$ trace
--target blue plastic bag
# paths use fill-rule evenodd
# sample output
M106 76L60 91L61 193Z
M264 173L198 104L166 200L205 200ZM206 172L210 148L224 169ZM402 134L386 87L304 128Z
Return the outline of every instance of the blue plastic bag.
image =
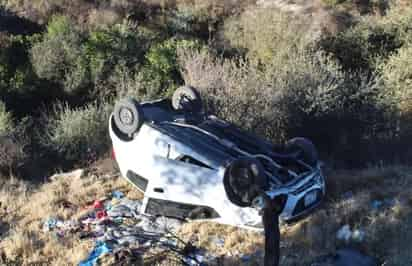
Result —
M93 266L97 264L97 260L103 255L111 252L113 250L104 242L96 242L96 245L93 250L89 255L89 257L85 260L79 263L79 266Z

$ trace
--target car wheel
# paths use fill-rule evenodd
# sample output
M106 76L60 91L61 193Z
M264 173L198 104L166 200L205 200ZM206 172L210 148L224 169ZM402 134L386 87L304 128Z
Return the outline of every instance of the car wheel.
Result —
M176 110L180 110L188 112L196 113L201 112L202 108L203 108L201 99L200 95L198 91L192 87L188 86L182 86L177 89L173 94L172 99L172 107Z
M309 140L305 138L301 137L297 137L290 140L286 143L286 149L289 151L296 152L300 152L300 155L297 157L300 159L304 162L312 166L316 166L317 163L319 158L318 157L318 153L316 148L313 143Z
M254 199L262 192L268 188L268 179L261 164L258 160L251 158L241 158L231 162L227 167L224 176L224 185L227 196L232 203L241 207L250 207Z
M139 130L144 120L143 113L139 104L135 99L130 98L126 98L117 102L115 105L113 114L116 127L124 134L128 135L130 137Z

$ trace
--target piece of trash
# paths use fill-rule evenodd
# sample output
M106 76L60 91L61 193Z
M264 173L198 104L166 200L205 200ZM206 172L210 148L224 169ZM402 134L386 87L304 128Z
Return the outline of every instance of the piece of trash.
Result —
M120 199L124 197L124 194L120 191L113 191L112 193L112 197L115 198Z
M352 235L352 230L351 232L350 227L349 225L345 225L339 229L336 236L337 238L337 239L346 241L347 242L349 241Z
M353 231L351 237L354 241L359 242L363 242L364 238L365 240L365 235L366 235L364 231L360 229L357 229Z

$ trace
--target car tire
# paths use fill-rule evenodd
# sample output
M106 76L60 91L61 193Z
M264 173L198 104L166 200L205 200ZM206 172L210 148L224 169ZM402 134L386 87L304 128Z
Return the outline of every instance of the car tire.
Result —
M143 112L140 105L135 99L131 98L122 99L116 103L114 108L113 115L115 124L121 133L125 134L130 137L139 130L144 120Z
M175 110L179 110L187 112L196 113L198 113L202 111L203 107L201 98L200 94L197 90L192 87L188 86L183 86L176 89L177 90L173 93L172 100L172 106Z
M231 162L227 167L224 176L224 187L229 200L236 205L243 207L250 207L254 199L262 192L268 188L269 182L262 165L258 160L251 158L240 158Z
M311 166L316 166L317 163L319 159L317 150L313 143L309 140L305 138L301 137L297 137L290 140L286 143L286 150L290 151L291 152L301 152L297 159L300 159Z

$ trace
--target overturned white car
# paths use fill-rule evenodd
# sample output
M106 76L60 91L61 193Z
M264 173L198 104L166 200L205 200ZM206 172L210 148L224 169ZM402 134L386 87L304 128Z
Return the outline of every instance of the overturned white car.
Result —
M123 99L116 104L109 123L110 135L113 145L113 153L123 176L145 194L141 212L151 215L159 215L185 219L208 219L227 224L246 227L261 228L262 221L259 211L267 200L274 202L281 219L287 222L292 222L310 213L319 205L325 195L325 185L316 150L309 140L302 138L295 138L283 145L276 145L245 132L232 125L213 116L203 113L201 100L197 91L190 87L181 87L174 93L173 98L143 103L139 103L132 99Z

